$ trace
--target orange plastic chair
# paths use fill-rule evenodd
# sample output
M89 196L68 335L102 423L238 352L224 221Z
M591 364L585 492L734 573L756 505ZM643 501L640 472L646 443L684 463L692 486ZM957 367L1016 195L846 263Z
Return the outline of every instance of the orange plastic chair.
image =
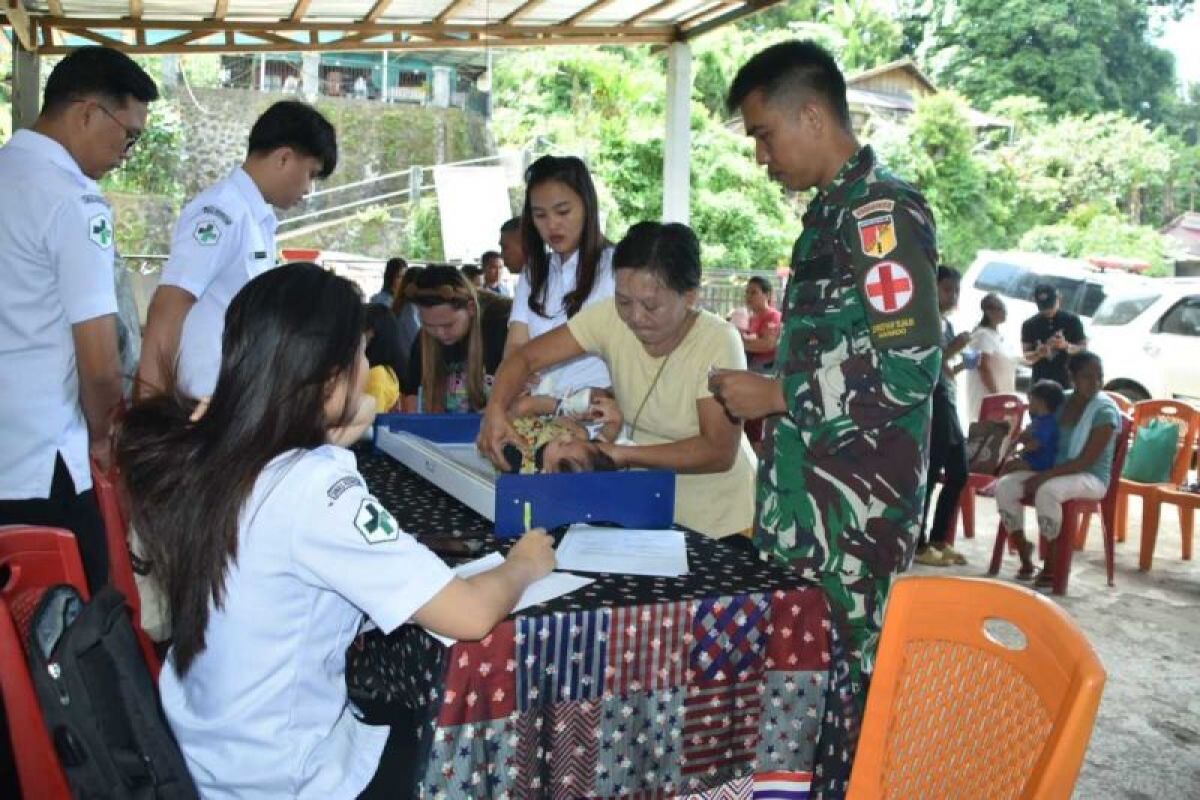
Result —
M1163 483L1144 483L1120 478L1116 512L1116 540L1122 542L1126 539L1128 504L1130 496L1140 496L1144 504L1150 502L1150 498L1156 489L1179 485L1186 482L1200 427L1200 412L1186 402L1175 400L1148 400L1134 404L1132 438L1136 441L1137 431L1152 420L1171 422L1181 428L1175 460L1167 481ZM1181 526L1185 520L1181 509L1180 518Z
M1159 485L1148 495L1143 497L1142 537L1139 553L1139 570L1148 571L1152 568L1153 556L1157 541L1158 529L1162 504L1175 505L1179 511L1181 531L1181 559L1187 561L1192 560L1193 554L1194 522L1194 511L1200 507L1200 494Z
M982 579L951 577L907 577L897 581L890 595L848 793L849 800L884 800L916 798L1019 798L1023 800L1066 800L1070 799L1093 729L1107 674L1093 649L1075 623L1051 601L1025 588Z
M107 548L109 559L109 582L124 595L131 614L131 621L152 678L156 683L162 664L155 650L154 643L141 627L140 597L133 570L128 539L127 515L118 490L120 475L115 467L107 474L92 463L93 486L106 531Z
M74 535L62 529L28 526L2 526L0 530L0 618L0 687L8 719L8 729L23 797L69 800L71 794L67 780L48 732L25 657L25 640L31 617L45 589L53 585L64 583L74 586L84 597L88 597L87 584Z
M1056 572L1054 576L1053 592L1057 595L1066 595L1071 563L1081 519L1098 512L1101 516L1108 586L1114 586L1115 560L1115 537L1117 496L1119 489L1119 476L1124 464L1130 441L1131 421L1126 417L1122 417L1122 429L1118 431L1108 489L1104 497L1100 501L1079 499L1069 500L1062 504L1062 529L1054 544L1056 548ZM1001 520L998 527L992 558L988 571L989 575L997 575L1009 534ZM1039 552L1043 552L1047 544L1044 538L1039 540Z
M978 421L1001 421L1009 423L1010 434L1005 446L1005 454L1011 451L1024 425L1027 403L1019 394L999 393L983 397ZM983 473L969 473L967 483L960 495L959 506L955 519L961 516L965 538L975 538L975 504L977 491L986 487L996 480L997 476ZM947 533L946 542L953 546L957 525L955 521Z

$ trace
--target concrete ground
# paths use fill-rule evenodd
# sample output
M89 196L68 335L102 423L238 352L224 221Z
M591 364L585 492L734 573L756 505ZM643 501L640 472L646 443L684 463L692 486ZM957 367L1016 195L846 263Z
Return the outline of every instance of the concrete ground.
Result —
M1094 520L1085 551L1075 553L1068 596L1054 599L1077 621L1097 651L1109 675L1096 725L1074 797L1086 800L1195 800L1200 797L1200 560L1182 561L1179 521L1173 507L1164 507L1152 571L1138 572L1141 503L1131 498L1127 541L1116 545L1115 588L1106 586L1103 549L1098 520ZM978 498L975 540L958 539L955 545L969 560L969 566L940 568L915 566L916 574L957 574L975 577L986 573L998 522L993 500ZM1015 555L1008 555L998 578L1011 581L1018 565ZM1028 526L1034 526L1030 509Z

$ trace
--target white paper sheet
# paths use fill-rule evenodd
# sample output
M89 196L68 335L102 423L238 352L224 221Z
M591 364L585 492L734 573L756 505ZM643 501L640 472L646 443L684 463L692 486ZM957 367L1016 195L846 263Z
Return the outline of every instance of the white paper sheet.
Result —
M652 530L592 527L585 525L574 525L566 533L557 549L556 558L560 569L584 572L600 572L622 574L676 577L688 574L687 553L684 532L676 530Z
M553 572L529 585L519 599L514 609L516 611L543 603L574 591L595 581L593 579L561 572ZM497 567L504 562L504 558L500 553L494 552L488 555L453 568L457 576L464 579ZM431 635L447 646L452 645L456 640L429 631Z

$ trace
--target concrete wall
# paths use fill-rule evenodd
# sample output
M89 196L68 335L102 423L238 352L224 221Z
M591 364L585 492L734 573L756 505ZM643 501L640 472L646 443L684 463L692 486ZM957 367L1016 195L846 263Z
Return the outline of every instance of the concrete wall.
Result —
M492 150L482 118L458 109L439 109L321 97L315 106L333 122L339 136L339 165L333 176L319 188L327 188L419 165L452 162L486 155ZM185 162L182 184L189 197L222 176L243 159L250 128L264 109L286 96L239 89L195 89L196 104L184 92L179 99L183 117ZM338 195L338 202L349 196Z

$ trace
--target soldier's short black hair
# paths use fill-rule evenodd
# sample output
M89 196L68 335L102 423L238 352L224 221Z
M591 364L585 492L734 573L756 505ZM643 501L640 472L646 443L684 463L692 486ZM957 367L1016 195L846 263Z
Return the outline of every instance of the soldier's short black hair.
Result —
M1060 407L1065 398L1064 388L1056 381L1048 379L1042 379L1033 384L1029 390L1029 397L1041 400L1046 406L1049 412L1053 413Z
M663 285L680 294L700 287L701 270L700 247L696 235L688 226L678 223L662 223L647 221L634 224L614 249L612 264L614 270L625 269L638 269L650 271L662 281Z
M726 100L727 110L734 112L753 91L762 90L765 100L770 101L785 93L800 92L816 95L826 103L845 130L850 131L852 126L846 94L846 86L844 76L830 53L811 40L794 40L774 45L756 54L739 69L730 87Z
M501 235L514 232L519 232L521 224L521 216L515 216L503 223L500 227L499 231Z
M498 251L490 250L483 253L480 257L479 262L481 266L486 266L487 263L492 260L501 260L502 256Z
M335 169L338 159L336 133L330 122L312 106L299 101L286 100L275 103L258 118L250 132L248 152L252 154L265 154L282 147L289 147L321 162L320 178L327 178Z
M90 95L99 95L119 107L123 107L131 97L140 102L149 103L159 99L158 89L153 79L127 55L115 49L99 46L89 46L76 49L60 61L50 73L43 92L42 113L55 114L70 103Z
M951 267L944 265L939 265L937 269L937 276L936 280L939 282L950 279L951 280L960 281L962 276L958 271Z

